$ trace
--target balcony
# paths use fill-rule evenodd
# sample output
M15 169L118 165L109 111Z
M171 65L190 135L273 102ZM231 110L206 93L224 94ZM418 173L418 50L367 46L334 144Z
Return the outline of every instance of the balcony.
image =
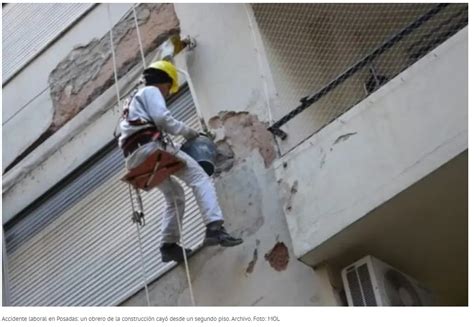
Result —
M437 294L436 303L446 305L467 305L467 6L463 4L292 4L258 4L253 7L278 95L272 110L272 124L269 129L276 137L282 158L275 165L281 200L296 256L303 262L313 267L326 265L332 273L332 283L342 290L341 269L368 254L375 256L420 280Z
M295 251L300 260L314 267L326 261L339 269L366 254L378 256L423 280L442 294L441 304L467 304L467 117L467 27L459 32L328 125L282 157L276 167L286 217Z

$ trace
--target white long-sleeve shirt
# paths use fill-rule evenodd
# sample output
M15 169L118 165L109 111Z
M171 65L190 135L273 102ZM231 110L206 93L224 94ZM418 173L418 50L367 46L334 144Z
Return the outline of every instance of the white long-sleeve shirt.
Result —
M123 119L120 123L121 134L119 138L119 145L122 146L126 138L143 129L154 127L161 131L174 135L181 135L186 136L194 131L184 123L175 119L167 108L165 100L159 89L154 86L146 86L136 93L129 106L128 119ZM129 123L129 121L137 121L140 120L146 122L146 124L137 126Z

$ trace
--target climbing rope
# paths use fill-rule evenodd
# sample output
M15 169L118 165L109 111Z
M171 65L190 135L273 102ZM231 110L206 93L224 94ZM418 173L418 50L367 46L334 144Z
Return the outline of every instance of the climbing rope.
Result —
M136 189L137 200L140 207L140 212L135 211L131 188L129 183L129 192L133 213L132 219L136 224L141 260L143 282L144 284L148 306L150 306L150 302L146 274L141 236L140 231L140 225L144 226L144 221L143 208L139 191ZM190 294L191 302L194 307L196 305L191 281L190 272L183 240L183 236L181 222L181 218L178 209L175 195L174 185L171 183L176 213L176 218L178 222L178 228L180 236L180 242L182 246L185 267ZM110 28L110 37L112 56L115 82L117 99L117 105L120 105L120 94L118 84L118 78L113 40L112 28L113 29L110 11L110 3L107 7L108 13L108 17ZM146 68L143 46L141 39L136 12L134 3L132 7L134 16L134 20L142 59L143 67ZM170 181L172 180L169 176Z
M144 224L143 208L140 195L137 189L137 200L140 208L140 212L135 211L133 199L131 190L131 186L129 184L129 193L132 206L133 214L132 219L136 224L137 230L137 234L139 246L139 250L141 259L142 275L146 296L147 304L149 306L151 305L149 295L145 265L144 258L142 241L140 231L140 226L143 226ZM120 109L120 93L118 83L118 77L116 61L114 46L113 41L113 28L110 10L110 4L107 4L108 19L110 28L109 31L114 73L115 84L117 100L117 105Z
M143 47L141 39L140 31L139 29L137 16L135 8L137 4L133 4L132 8L133 10L134 18L137 34L140 50L142 60L143 68L146 69L146 64Z
M195 301L190 274L190 271L188 263L183 240L183 236L180 219L181 219L178 210L174 189L174 185L171 183L173 185L172 188L175 209L176 211L176 217L178 221L178 228L180 236L180 242L182 246L183 255L188 284L190 292L190 296L192 305L195 306ZM139 29L137 16L136 14L135 5L133 5L133 9L135 25L137 32L140 50L142 57L142 62L145 69L146 65L144 54L143 45L141 41L140 33ZM171 179L170 177L167 178Z
M111 47L112 56L113 64L114 75L116 92L117 100L117 104L120 109L120 93L118 83L118 77L116 64L116 60L114 47L113 40L113 28L110 10L110 4L108 4L107 7L109 25L110 27L109 32Z
M172 194L172 195L174 202L175 209L178 228L179 233L180 237L180 241L182 249L184 260L185 268L187 277L188 285L190 292L190 296L192 305L194 306L196 305L193 290L192 284L191 280L189 267L187 259L186 252L184 244L184 238L182 230L181 222L181 218L179 213L178 208L176 197L176 194L174 186L175 186L171 179L169 175L168 180L171 186Z
M137 235L138 239L139 246L140 252L141 265L142 269L142 274L143 282L145 290L147 305L147 306L151 306L151 304L149 296L149 292L147 284L147 278L146 274L144 258L143 247L140 230L139 223L140 222L136 222Z
M146 295L147 305L151 307L151 305L147 283L147 279L145 267L142 239L141 238L140 227L143 227L145 224L143 210L143 206L139 192L136 188L135 190L139 207L139 211L136 211L135 208L130 184L128 184L129 194L133 212L132 216L132 220L136 225L138 242L141 262L142 272L142 277Z
M108 11L110 30L110 36L113 62L114 66L114 75L116 88L117 98L117 105L121 104L120 103L120 95L118 85L118 78L116 69L115 54L113 45L112 30L112 26L109 5L108 7ZM141 56L143 68L146 69L146 62L142 43L141 36L138 24L138 20L135 8L137 4L132 4L132 8L137 35ZM117 127L123 117L119 116L115 129L113 133L114 138L118 138L118 134L116 133ZM138 87L140 83L138 83L137 86ZM120 112L120 105L119 110Z

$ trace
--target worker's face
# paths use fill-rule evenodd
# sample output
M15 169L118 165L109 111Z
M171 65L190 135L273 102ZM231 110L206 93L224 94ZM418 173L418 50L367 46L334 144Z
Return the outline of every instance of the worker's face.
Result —
M162 83L157 85L161 92L164 98L166 98L170 95L171 83Z

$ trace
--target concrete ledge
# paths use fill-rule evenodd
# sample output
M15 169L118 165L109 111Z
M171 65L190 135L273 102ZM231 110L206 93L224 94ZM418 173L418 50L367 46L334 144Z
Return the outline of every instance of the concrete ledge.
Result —
M276 174L281 186L281 196L296 255L300 258L354 222L467 149L467 28L465 28L356 106L275 163Z

